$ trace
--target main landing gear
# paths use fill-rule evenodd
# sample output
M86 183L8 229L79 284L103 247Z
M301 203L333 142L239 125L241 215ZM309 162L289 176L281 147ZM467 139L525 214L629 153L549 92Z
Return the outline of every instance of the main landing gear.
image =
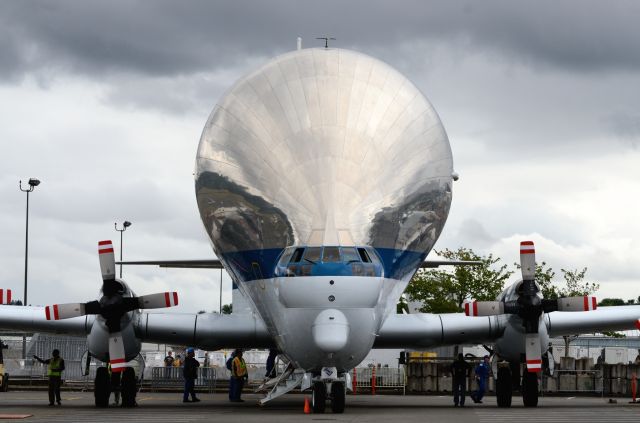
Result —
M108 407L110 394L116 390L120 390L121 394L122 407L132 407L136 406L136 391L137 391L135 375L133 368L128 367L122 373L121 378L112 378L109 373L107 367L99 367L96 372L96 377L94 381L94 387L95 407L104 408ZM117 386L119 380L120 386Z
M498 365L498 371L496 383L496 393L497 403L499 407L510 407L512 403L513 390L519 388L522 394L524 407L536 407L538 403L538 377L537 373L532 373L525 370L522 374L522 379L520 384L520 365L507 365L502 363Z
M313 383L312 390L312 409L314 413L320 414L325 412L326 405L326 401L330 399L332 412L337 414L345 412L346 394L345 383L341 381L336 381L328 383L321 381L317 381Z

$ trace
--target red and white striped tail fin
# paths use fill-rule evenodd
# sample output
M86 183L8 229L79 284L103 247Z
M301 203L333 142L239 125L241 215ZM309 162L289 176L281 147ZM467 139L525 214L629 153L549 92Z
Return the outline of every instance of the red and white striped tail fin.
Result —
M123 340L121 332L116 332L109 335L109 363L111 366L111 371L116 373L121 372L127 367L125 357L125 352Z
M464 308L466 316L488 316L504 314L504 303L500 301L474 301L472 302L468 302L464 304Z
M592 311L597 309L597 301L596 297L590 296L585 296L583 297L569 297L559 298L557 301L558 307L558 311L572 312L587 311Z
M177 306L178 304L178 296L177 292L165 292L163 293L151 294L138 297L140 309L146 309L163 308Z
M66 304L57 304L50 306L46 306L45 308L46 320L58 320L76 317L85 315L85 303L68 303Z
M540 339L538 334L526 334L525 340L526 344L525 348L527 369L528 372L541 372L542 370L541 348Z
M111 280L115 279L116 272L115 271L115 259L113 246L111 240L107 240L103 241L98 241L98 249L100 265L103 280Z
M520 244L520 253L521 269L523 280L530 280L534 279L535 275L535 249L533 241L522 241Z
M0 289L0 304L7 305L11 303L12 297L12 290L10 289Z

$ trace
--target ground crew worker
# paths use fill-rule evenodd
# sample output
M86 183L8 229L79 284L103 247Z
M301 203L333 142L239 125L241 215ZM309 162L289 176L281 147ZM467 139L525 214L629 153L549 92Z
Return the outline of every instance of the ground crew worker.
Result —
M267 357L266 365L266 369L265 378L272 378L276 377L275 359L277 358L278 352L276 349L270 349L268 359Z
M235 356L232 363L232 373L231 377L233 380L233 389L231 402L245 402L241 399L241 395L245 379L248 379L248 374L245 361L243 358L242 350L238 349L237 348Z
M63 372L65 369L64 359L60 357L60 353L58 349L54 349L52 352L52 358L44 360L35 355L32 357L43 364L48 364L48 369L47 374L49 378L48 394L49 396L49 406L54 406L54 399L58 405L61 405L61 398L60 391L62 370Z
M457 407L459 406L464 407L466 392L466 382L471 369L471 365L465 361L462 353L459 353L457 359L452 363L451 368L453 387L452 389L454 397L454 406Z
M180 354L177 354L176 357L173 362L173 366L176 367L181 367L183 366L183 362Z
M185 380L185 384L183 396L183 402L187 403L190 402L200 402L195 393L195 381L197 378L197 370L200 364L195 358L194 348L187 348L187 355L184 362L183 372L183 376ZM191 400L189 400L189 395L191 395Z
M483 362L476 366L475 371L476 378L478 385L478 389L473 393L470 396L475 403L482 403L482 399L484 395L491 370L489 362L489 355L484 355Z

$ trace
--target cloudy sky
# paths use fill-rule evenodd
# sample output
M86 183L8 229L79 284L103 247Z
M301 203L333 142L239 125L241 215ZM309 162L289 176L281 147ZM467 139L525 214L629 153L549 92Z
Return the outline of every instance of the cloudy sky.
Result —
M510 264L518 260L518 241L535 240L539 257L556 269L589 267L588 278L602 284L598 296L637 298L640 294L640 242L640 182L640 3L632 1L439 1L240 1L197 1L2 1L0 5L0 283L21 298L24 274L25 197L17 183L35 177L43 181L30 198L29 301L32 305L94 299L101 283L96 249L98 240L111 238L120 243L113 222L133 221L125 236L125 259L186 259L211 257L212 252L197 213L192 172L200 132L215 103L233 82L273 56L294 49L299 35L305 47L320 46L315 36L336 36L335 46L357 50L386 61L410 78L434 104L448 132L460 178L454 187L454 201L447 226L436 248L466 246L484 254L491 252ZM217 310L220 272L125 268L125 278L138 294L177 289L184 305L176 311ZM230 302L230 282L225 273L223 303Z

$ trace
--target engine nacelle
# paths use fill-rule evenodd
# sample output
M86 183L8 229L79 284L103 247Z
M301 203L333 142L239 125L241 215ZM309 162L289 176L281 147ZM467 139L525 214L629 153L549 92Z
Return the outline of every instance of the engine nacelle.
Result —
M106 325L105 320L102 316L97 316L95 321L87 338L88 348L92 356L104 362L109 362L109 332ZM123 315L121 323L121 331L125 352L125 359L129 361L135 358L139 353L141 349L141 343L135 334L132 319L134 312Z

